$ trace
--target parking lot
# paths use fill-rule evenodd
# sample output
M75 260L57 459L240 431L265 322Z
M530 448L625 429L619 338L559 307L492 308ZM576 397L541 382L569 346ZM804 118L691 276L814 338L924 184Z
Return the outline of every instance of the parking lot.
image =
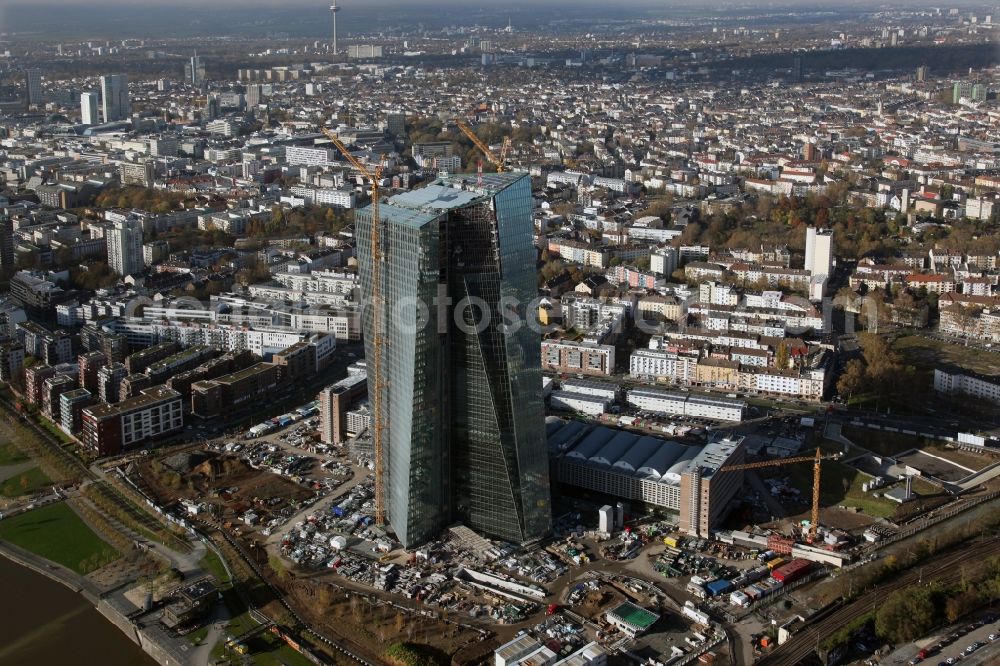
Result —
M980 619L953 626L917 643L912 643L900 648L879 663L891 666L899 666L919 663L933 666L959 664L970 666L1000 663L1000 624L995 616L987 616ZM916 657L920 650L928 650L927 656L921 660ZM976 643L980 646L971 652L967 650ZM986 623L986 619L993 620Z

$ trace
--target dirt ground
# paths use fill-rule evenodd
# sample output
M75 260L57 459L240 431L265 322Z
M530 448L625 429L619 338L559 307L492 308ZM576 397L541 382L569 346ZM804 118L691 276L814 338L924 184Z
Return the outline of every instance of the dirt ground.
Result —
M273 473L252 468L239 458L208 452L199 452L184 464L171 458L146 462L139 467L140 476L147 486L167 505L183 499L205 502L216 507L216 515L223 520L237 520L250 508L261 515L262 522L281 511L286 510L313 495L306 488Z
M459 653L479 652L473 647L484 641L480 633L457 625L466 622L468 618L448 617L447 611L441 611L441 619L425 616L383 603L374 603L363 596L316 581L300 581L291 592L295 607L308 614L318 627L333 637L344 638L362 653L378 657L390 646L401 641L433 646L443 656L452 657Z
M820 507L819 513L820 517L820 525L852 532L862 531L875 522L874 518L864 513L847 510L836 507ZM792 523L798 524L803 520L811 520L811 509L807 509L791 514L780 521L767 524L775 526Z

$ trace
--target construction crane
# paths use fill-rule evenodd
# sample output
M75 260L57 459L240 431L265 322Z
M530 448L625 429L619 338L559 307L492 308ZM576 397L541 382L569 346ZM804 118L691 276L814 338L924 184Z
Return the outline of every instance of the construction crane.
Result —
M505 137L498 157L475 133L461 118L456 118L452 120L458 127L483 154L489 162L495 166L498 173L502 173L508 170L506 164L507 156L511 148L511 141L509 137Z
M375 523L380 526L386 523L384 475L384 449L383 442L384 430L382 402L386 384L383 380L381 369L381 352L385 345L383 334L383 320L384 301L381 284L381 264L385 259L381 250L379 205L380 189L384 166L384 158L372 171L353 156L336 134L324 127L323 132L343 155L348 162L370 182L371 206L370 239L371 251L372 315L372 332L371 347L373 354L368 366L368 393L372 406L373 442L375 465Z
M807 543L812 544L815 540L817 535L819 516L819 506L821 475L821 461L826 460L838 459L840 454L823 458L821 450L817 448L814 456L802 456L748 463L722 467L718 472L729 472L781 466L807 462L813 462L813 480L811 521L807 538Z

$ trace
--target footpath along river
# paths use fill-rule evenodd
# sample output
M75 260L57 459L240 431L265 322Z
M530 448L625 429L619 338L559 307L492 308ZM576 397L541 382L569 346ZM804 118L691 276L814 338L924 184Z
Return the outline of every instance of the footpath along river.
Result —
M155 666L155 662L94 609L86 599L58 583L0 555L0 666L99 664L103 666Z

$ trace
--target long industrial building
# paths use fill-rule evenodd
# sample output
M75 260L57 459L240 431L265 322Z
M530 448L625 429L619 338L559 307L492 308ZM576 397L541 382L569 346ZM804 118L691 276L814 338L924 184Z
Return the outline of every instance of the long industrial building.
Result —
M550 417L547 421L547 439L557 482L601 493L620 499L635 501L679 512L679 528L692 535L706 536L720 524L742 483L742 471L729 471L724 468L744 462L745 450L742 438L722 438L703 446L690 446L656 437L581 422Z

